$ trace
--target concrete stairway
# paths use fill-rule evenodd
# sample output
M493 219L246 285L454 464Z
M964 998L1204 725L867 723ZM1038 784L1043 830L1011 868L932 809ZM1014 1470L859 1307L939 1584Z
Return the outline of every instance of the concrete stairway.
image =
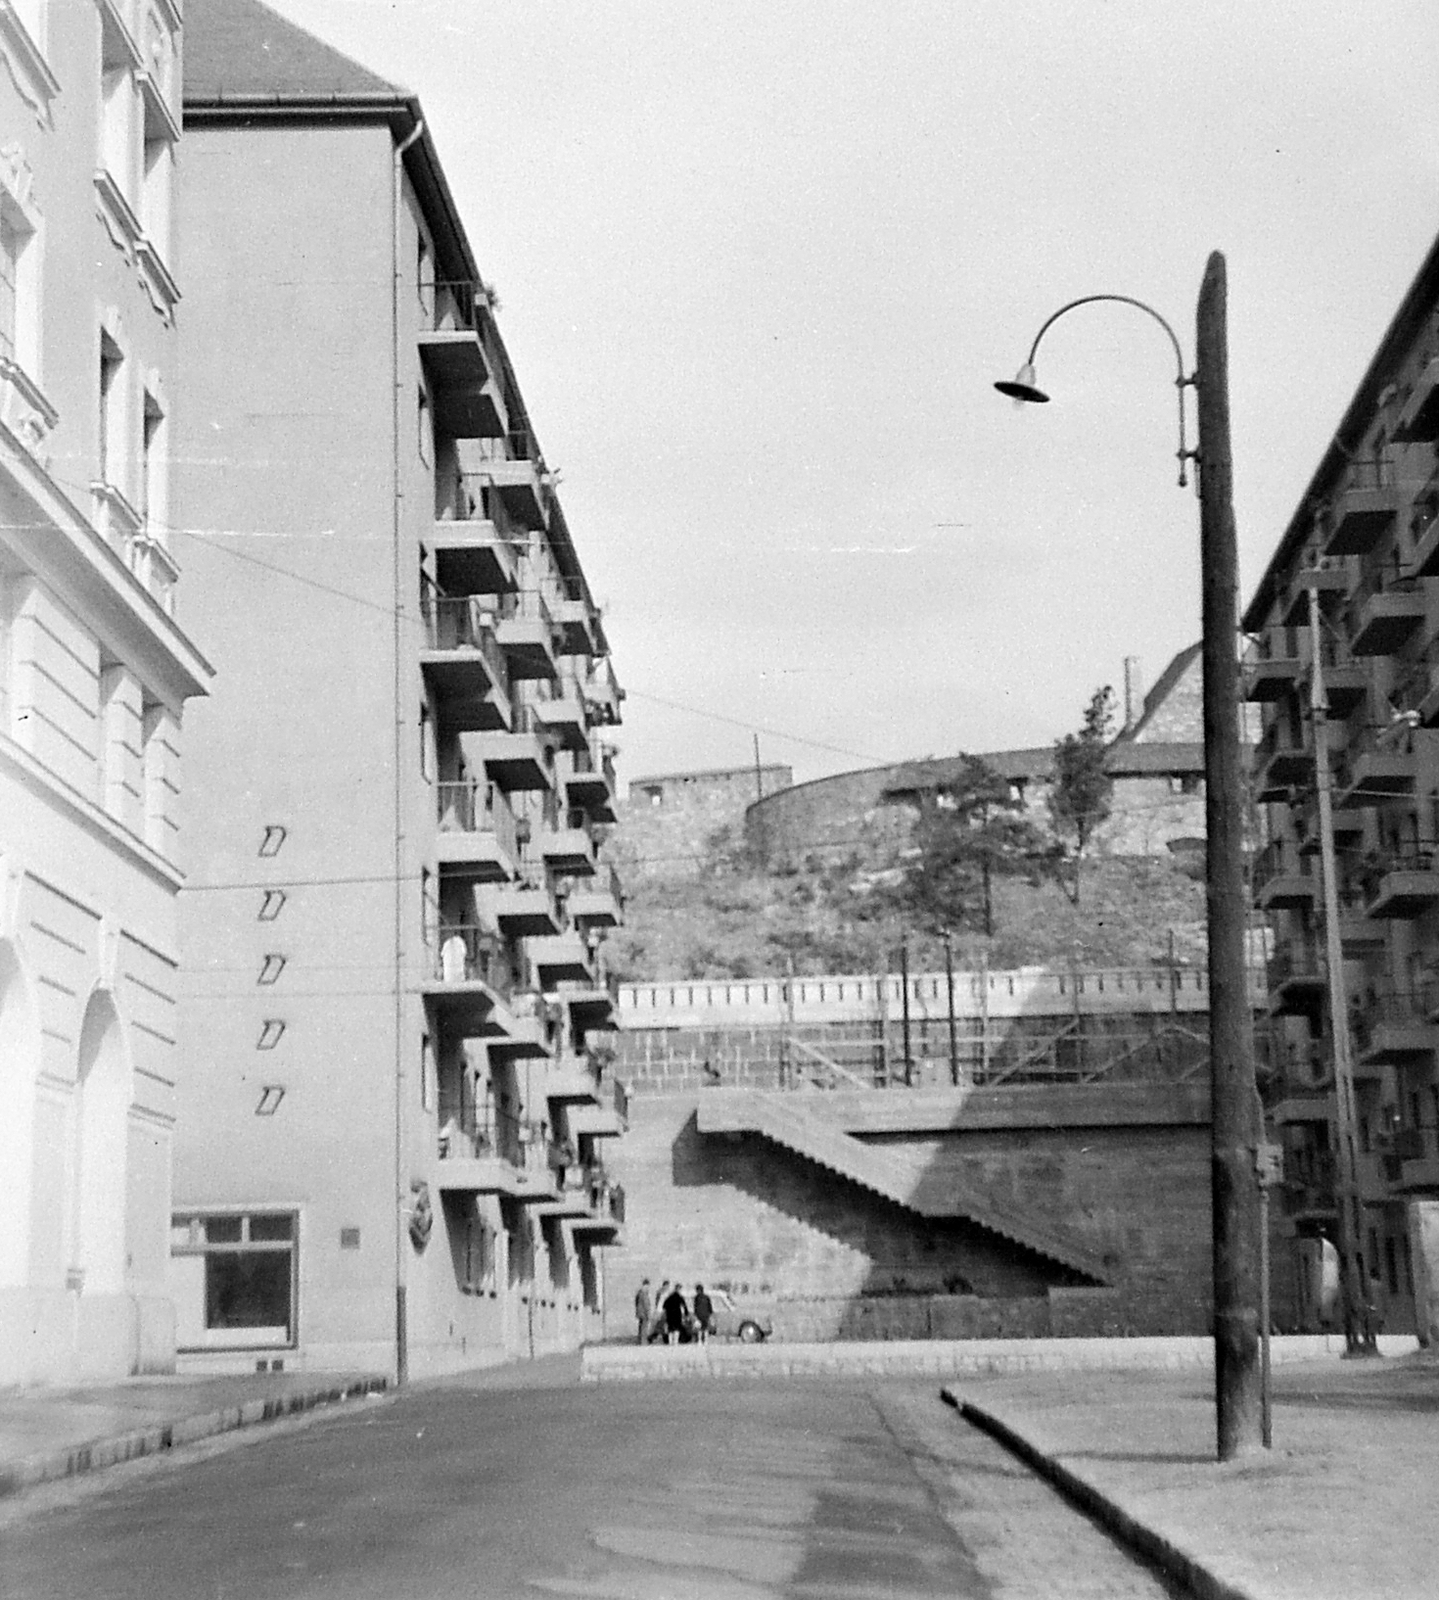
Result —
M711 1090L700 1097L695 1117L699 1133L756 1133L866 1189L921 1216L962 1218L1085 1276L1094 1283L1105 1286L1111 1279L1098 1254L1064 1235L1059 1229L987 1200L948 1174L942 1180L919 1175L884 1149L857 1139L827 1119L814 1104L816 1096L747 1090Z

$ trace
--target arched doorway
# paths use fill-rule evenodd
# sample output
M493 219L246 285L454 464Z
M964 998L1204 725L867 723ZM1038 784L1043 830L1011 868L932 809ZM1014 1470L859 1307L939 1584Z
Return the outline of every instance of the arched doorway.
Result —
M126 1162L132 1075L123 1029L112 995L106 990L96 990L89 999L81 1031L76 1116L73 1264L83 1272L83 1290L88 1294L114 1294L123 1290L125 1269Z
M20 1286L28 1281L31 1209L33 1185L33 1150L36 1083L40 1060L40 1031L33 996L14 947L8 941L0 940L0 1286Z

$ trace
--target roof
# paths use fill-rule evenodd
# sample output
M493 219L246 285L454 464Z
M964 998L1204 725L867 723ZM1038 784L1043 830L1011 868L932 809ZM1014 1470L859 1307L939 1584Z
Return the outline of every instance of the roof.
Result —
M1183 649L1174 656L1145 697L1142 713L1132 728L1120 737L1129 740L1141 740L1148 723L1163 707L1201 651L1202 641Z
M259 98L312 101L318 98L408 100L408 92L373 73L256 0L186 0L185 15L184 98L188 102Z
M1245 632L1262 629L1293 559L1312 534L1315 518L1338 484L1373 417L1386 388L1395 378L1439 297L1439 237L1436 237L1378 346L1335 433L1298 504L1241 619Z
M945 787L959 779L967 760L979 759L1009 782L1048 778L1052 771L1054 754L1052 746L1000 752L987 752L914 762L895 770L895 776L883 787L884 798L897 797Z
M1105 757L1106 770L1115 778L1147 776L1202 774L1205 766L1203 743L1138 743L1123 738L1110 746ZM897 770L894 778L884 786L883 798L895 799L943 788L957 780L968 757L962 756L912 763ZM1054 748L1050 746L1010 751L977 753L974 759L980 759L1010 782L1047 780L1053 774Z

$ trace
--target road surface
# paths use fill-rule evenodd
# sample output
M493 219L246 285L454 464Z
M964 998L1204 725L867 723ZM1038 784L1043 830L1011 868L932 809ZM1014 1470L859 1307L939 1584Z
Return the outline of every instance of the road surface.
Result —
M1149 1600L1173 1592L940 1401L935 1382L672 1382L511 1387L493 1376L431 1387L198 1447L31 1494L0 1512L0 1591L7 1600L530 1600L553 1595L613 1600L886 1600L975 1597L997 1600Z

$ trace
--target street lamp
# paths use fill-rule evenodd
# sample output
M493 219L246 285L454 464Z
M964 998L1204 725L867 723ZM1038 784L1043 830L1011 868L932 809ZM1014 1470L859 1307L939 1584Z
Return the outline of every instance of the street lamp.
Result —
M1260 1448L1266 1430L1259 1344L1261 1257L1259 1190L1263 1128L1254 1068L1245 951L1246 913L1243 872L1243 801L1237 652L1237 545L1233 512L1227 357L1226 269L1223 253L1213 252L1208 261L1196 308L1196 372L1186 379L1178 338L1162 316L1143 302L1121 295L1091 295L1064 305L1043 324L1017 377L995 387L1021 404L1045 403L1049 397L1036 383L1034 360L1045 332L1068 311L1099 301L1121 302L1140 310L1164 327L1176 354L1179 404L1179 485L1186 485L1185 461L1198 462L1202 612L1203 716L1206 788L1206 877L1212 1102L1212 1215L1216 1418L1219 1460ZM1186 449L1184 395L1187 385L1197 390L1199 448Z

